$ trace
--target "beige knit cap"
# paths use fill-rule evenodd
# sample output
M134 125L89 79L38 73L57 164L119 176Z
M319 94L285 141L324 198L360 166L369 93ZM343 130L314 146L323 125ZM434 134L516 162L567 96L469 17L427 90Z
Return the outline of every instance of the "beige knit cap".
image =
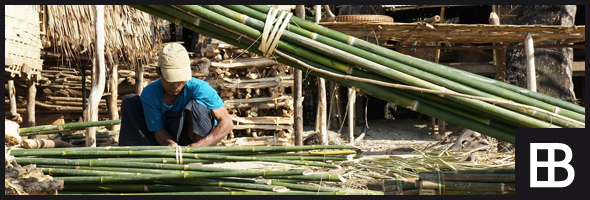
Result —
M166 44L162 49L159 54L159 63L161 70L162 74L162 78L168 82L181 82L190 80L192 77L192 72L190 66L190 59L186 50L183 46L177 43Z

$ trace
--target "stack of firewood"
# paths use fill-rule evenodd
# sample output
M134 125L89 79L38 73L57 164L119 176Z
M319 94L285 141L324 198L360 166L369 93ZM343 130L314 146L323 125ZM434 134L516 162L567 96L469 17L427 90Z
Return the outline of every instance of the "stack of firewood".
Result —
M256 56L244 50L213 39L211 43L202 51L204 56L212 59L210 71L213 77L207 81L218 91L234 122L234 130L230 135L230 139L222 142L226 145L251 145L255 146L264 145L292 145L293 119L293 102L291 94L291 89L293 85L293 73L292 68L279 63L274 60Z

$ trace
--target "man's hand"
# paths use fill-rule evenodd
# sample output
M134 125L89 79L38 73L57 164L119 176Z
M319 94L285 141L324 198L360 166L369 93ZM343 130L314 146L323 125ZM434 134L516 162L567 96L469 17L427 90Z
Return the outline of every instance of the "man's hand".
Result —
M215 145L228 135L230 131L232 131L234 125L228 112L226 106L220 107L220 108L212 110L212 115L218 122L217 126L214 127L208 135L204 138L196 142L189 145L190 146L211 146Z
M178 145L174 140L172 136L164 129L157 131L154 134L155 138L160 145L169 146L178 146Z

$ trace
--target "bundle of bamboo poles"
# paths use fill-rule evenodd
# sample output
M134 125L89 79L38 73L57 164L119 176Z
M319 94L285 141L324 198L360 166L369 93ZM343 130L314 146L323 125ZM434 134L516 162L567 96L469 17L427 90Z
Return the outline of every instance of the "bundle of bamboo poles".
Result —
M475 170L453 171L420 172L420 178L403 178L383 180L383 190L386 195L515 195L515 169L492 169L490 170Z
M319 76L370 95L455 124L513 143L515 139L515 128L585 128L585 109L580 106L515 86L427 61L407 56L391 50L329 29L296 17L292 17L281 37L272 56L279 62L300 69L310 71L314 75ZM241 48L263 55L259 48L259 40L263 32L270 7L253 5L228 5L224 6L210 5L174 5L170 6L152 5L134 7L200 33L211 36Z
M115 147L57 148L55 149L14 149L10 153L20 165L34 164L56 180L64 180L64 188L59 194L122 194L217 195L337 195L350 194L383 195L380 191L363 190L307 185L302 183L333 182L346 182L344 178L338 174L315 172L340 167L336 163L356 155L357 147L340 145L316 146L217 147L179 147L157 146ZM233 163L243 161L263 161L268 167L237 169L228 166Z

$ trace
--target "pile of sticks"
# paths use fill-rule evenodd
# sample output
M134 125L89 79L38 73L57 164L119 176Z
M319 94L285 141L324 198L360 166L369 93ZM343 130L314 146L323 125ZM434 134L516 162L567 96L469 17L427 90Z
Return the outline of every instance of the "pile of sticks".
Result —
M261 57L253 57L249 52L213 38L211 43L205 49L203 54L212 59L210 70L213 77L208 81L217 91L232 117L234 124L234 129L229 138L223 141L224 145L231 146L238 145L242 146L267 145L281 146L286 145L293 145L292 133L293 117L293 101L290 92L293 85L293 69L274 60Z

